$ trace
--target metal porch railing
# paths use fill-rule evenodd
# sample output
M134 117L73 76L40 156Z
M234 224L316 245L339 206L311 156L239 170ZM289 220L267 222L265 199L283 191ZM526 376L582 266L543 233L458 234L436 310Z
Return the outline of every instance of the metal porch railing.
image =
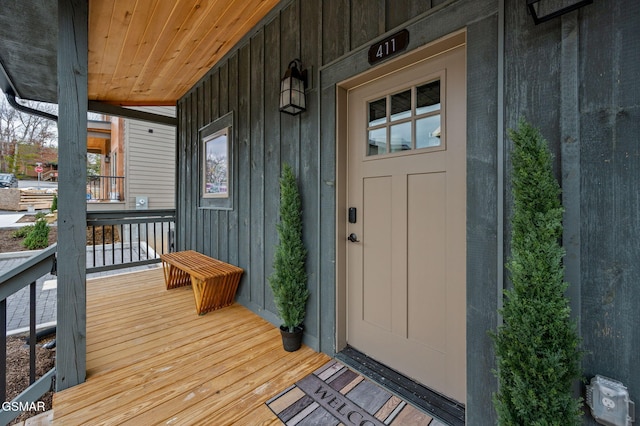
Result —
M36 254L20 265L0 276L0 331L0 358L4 361L0 363L0 397L4 402L0 408L0 424L8 424L23 412L22 407L27 407L37 401L47 392L53 388L55 376L55 367L50 370L37 380L35 379L36 365L36 280L50 273L55 273L56 257L56 246L55 244ZM21 393L10 401L6 401L7 371L7 298L27 286L30 288L29 305L30 318L29 327L29 339L30 355L29 359L30 371L30 385Z
M175 209L165 210L141 210L119 211L87 212L87 273L98 272L151 264L160 262L160 254L174 251L174 237Z
M96 176L87 176L87 201L120 201L124 200L124 190L125 176L105 176L100 175Z

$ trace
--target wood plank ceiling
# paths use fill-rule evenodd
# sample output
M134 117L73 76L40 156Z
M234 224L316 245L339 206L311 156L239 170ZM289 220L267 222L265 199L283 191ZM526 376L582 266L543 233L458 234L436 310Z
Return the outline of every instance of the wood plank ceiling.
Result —
M120 105L173 105L220 59L277 4L280 0L89 0L89 52L88 89L89 99Z

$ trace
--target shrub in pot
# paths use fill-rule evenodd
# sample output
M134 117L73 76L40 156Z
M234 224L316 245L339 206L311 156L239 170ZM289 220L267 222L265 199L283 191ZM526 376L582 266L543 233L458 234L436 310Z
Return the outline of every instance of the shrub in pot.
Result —
M302 212L301 199L298 189L296 178L290 166L285 163L280 181L280 220L277 225L279 240L274 257L273 272L269 279L278 313L283 322L280 328L283 336L283 344L286 351L294 351L300 348L307 301L309 295L305 265L307 253L302 240ZM292 336L296 340L292 342L288 341Z

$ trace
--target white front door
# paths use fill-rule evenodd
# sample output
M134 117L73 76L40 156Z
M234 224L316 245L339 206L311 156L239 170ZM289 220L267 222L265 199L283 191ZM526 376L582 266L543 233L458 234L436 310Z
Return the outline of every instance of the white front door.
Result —
M352 240L347 240L347 344L435 390L464 403L466 396L466 92L465 47L460 46L348 91L348 138L347 205L354 209L346 228Z

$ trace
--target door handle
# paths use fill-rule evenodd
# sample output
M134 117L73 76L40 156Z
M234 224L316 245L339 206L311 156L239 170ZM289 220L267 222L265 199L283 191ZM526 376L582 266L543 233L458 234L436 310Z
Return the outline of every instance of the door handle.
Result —
M354 242L359 242L357 235L355 233L351 233L347 238L349 241Z

